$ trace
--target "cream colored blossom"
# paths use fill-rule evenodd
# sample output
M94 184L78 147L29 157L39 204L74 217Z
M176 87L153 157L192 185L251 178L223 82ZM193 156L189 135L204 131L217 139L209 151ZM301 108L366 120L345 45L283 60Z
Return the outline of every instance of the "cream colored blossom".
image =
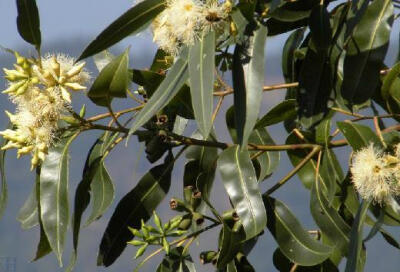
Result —
M59 88L61 94L64 99L65 100L70 103L71 102L71 98L68 90L78 91L80 90L84 90L87 88L83 85L89 81L90 77L89 73L84 69L85 62L74 64L74 59L62 54L54 55L55 54L50 54L41 59L41 66L36 64L33 68L33 72L44 86L47 88Z
M11 100L16 106L16 112L13 114L7 111L6 112L14 128L1 131L0 134L9 141L2 149L16 148L18 157L23 155L32 154L31 167L35 168L40 162L44 160L49 148L55 140L58 129L58 124L63 115L68 113L67 107L69 107L70 97L68 90L79 90L87 88L83 85L89 80L89 75L84 69L84 63L78 64L74 64L74 60L64 55L50 55L42 59L41 63L37 60L29 60L16 53L17 63L15 66L17 73L12 70L5 70L6 78L9 82L9 87L5 92L9 95ZM13 86L23 80L29 82L28 86L21 91L21 87L17 88L13 91L9 91Z
M352 181L359 194L363 199L372 200L377 203L382 204L387 203L392 196L400 194L400 184L397 175L400 163L399 159L376 148L371 144L366 148L362 149L354 154L351 169L352 177Z
M166 9L157 16L153 22L152 26L153 34L153 40L165 51L172 55L177 55L181 46L184 45L192 45L199 37L203 30L208 31L219 28L225 23L231 8L230 2L226 2L225 4L220 4L217 2L213 2L209 4L205 4L197 0L168 0Z

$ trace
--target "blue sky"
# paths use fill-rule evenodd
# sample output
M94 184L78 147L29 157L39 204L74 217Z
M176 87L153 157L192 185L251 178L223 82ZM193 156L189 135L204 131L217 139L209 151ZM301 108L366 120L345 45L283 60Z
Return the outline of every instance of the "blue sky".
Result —
M41 17L43 52L63 52L76 57L98 33L133 4L130 0L71 0L67 1L53 0L37 0ZM38 229L23 231L15 219L15 215L29 193L33 184L33 176L29 169L29 162L26 158L15 160L15 152L9 152L7 160L7 175L10 188L9 203L6 213L0 224L0 256L17 256L17 271L64 271L58 268L54 255L50 255L35 263L29 262L35 251L38 238ZM103 232L115 206L114 205L103 218L81 231L80 254L75 271L132 271L136 262L131 259L134 253L133 248L128 248L117 262L108 269L100 268L95 266L98 246ZM108 158L107 165L116 187L116 202L135 185L137 181L150 166L142 157L136 171L132 170L138 158L140 145L133 139L127 149L122 145ZM16 15L15 1L0 1L0 45L33 55L34 50L19 37L15 23ZM309 210L309 200L308 193L297 178L294 178L274 196L286 202L307 229L315 229ZM366 271L376 271L385 267L386 272L397 271L400 264L399 252L388 246L378 236L367 244L369 252ZM122 52L125 47L131 45L131 65L137 68L142 68L148 66L157 47L151 42L151 35L149 31L127 38L111 50L116 53ZM74 192L80 177L87 151L99 133L89 133L80 137L71 150L70 192ZM272 264L272 255L276 245L267 230L249 257L257 271L275 271ZM266 46L266 84L282 82L279 60L284 36L282 37L269 39ZM273 176L261 185L263 191L282 177L292 167L284 154L279 169ZM193 245L193 257L197 262L199 251L206 249L214 249L217 232L212 232L198 245ZM171 196L181 196L182 161L176 165L181 165L174 170L171 191L167 201ZM212 197L221 211L227 208L223 189L217 178ZM78 109L84 103L88 104L88 115L103 112L101 108L94 106L81 94L74 97L73 105ZM269 92L264 98L262 113L267 112L269 108L283 97L283 92ZM270 132L277 143L284 143L283 128L279 125L271 127ZM7 53L0 52L0 66L10 66L13 60ZM13 110L5 95L0 95L0 109ZM167 218L170 214L166 201L159 211L163 218ZM144 267L143 271L153 271L160 260L159 256L155 261ZM66 248L64 261L67 265L71 249L70 238ZM128 107L129 103L121 101L115 101L115 109ZM7 123L6 116L0 113L0 128L4 128ZM225 129L223 113L217 120L217 126ZM348 152L340 152L339 157L343 162L347 161ZM212 271L212 267L198 265L198 271ZM228 136L225 132L219 140L230 141ZM396 45L392 45L390 57L395 55ZM231 101L228 99L224 105L224 110ZM5 84L0 78L0 87ZM73 203L72 193L69 201ZM89 60L89 67L94 67Z

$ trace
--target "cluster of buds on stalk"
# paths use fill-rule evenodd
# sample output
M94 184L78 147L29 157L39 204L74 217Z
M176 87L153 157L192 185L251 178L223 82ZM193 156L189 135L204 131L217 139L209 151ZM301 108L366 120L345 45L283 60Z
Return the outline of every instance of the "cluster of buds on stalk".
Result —
M127 243L139 247L136 253L135 258L142 256L149 245L161 245L168 256L170 249L170 244L167 239L167 237L177 237L181 236L186 233L186 230L182 230L178 229L179 226L182 220L182 216L177 216L168 221L167 223L163 224L159 216L158 216L154 210L153 215L153 220L156 227L150 225L146 225L142 219L141 224L141 230L129 227L128 227L132 234L136 237L142 240L132 240Z
M56 133L59 127L59 122L68 111L71 101L69 90L75 91L82 90L86 88L83 84L87 83L90 77L88 73L84 68L85 63L81 63L75 64L73 59L64 55L49 55L40 59L28 58L21 56L18 52L14 52L16 62L13 69L4 69L5 77L8 83L7 89L3 93L8 94L11 100L16 106L16 112L13 114L7 111L6 112L11 124L10 128L0 132L0 133L7 142L2 148L3 150L17 148L17 158L23 155L32 154L31 165L32 170L44 160L49 148L53 143L56 137Z

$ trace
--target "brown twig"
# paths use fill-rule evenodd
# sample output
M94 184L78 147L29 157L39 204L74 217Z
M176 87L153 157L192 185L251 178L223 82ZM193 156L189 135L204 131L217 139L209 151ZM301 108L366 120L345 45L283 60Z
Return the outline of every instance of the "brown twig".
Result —
M274 192L287 182L292 177L318 152L320 152L320 151L322 147L321 146L317 146L312 149L312 150L300 163L296 165L296 167L291 170L286 176L279 181L273 186L262 195L264 196L268 196Z

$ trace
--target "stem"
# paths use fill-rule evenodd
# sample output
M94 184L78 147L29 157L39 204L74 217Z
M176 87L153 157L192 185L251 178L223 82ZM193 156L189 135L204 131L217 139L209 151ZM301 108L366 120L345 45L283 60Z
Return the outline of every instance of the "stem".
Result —
M263 196L267 196L271 194L281 187L283 185L292 177L318 152L320 152L320 151L322 147L320 146L315 146L309 154L298 164L297 164L295 168L291 171L283 178L279 181L273 186L263 194Z
M296 87L300 84L298 82L294 82L292 83L284 83L267 86L265 86L263 87L263 91L269 91L281 89L284 89ZM231 88L228 89L224 91L214 92L214 96L224 96L229 95L233 93L233 89Z
M138 111L144 107L144 105L140 105L140 106L135 107L119 111L114 113L117 118L124 114L131 112ZM97 121L103 119L104 119L111 116L110 112L108 112L106 113L101 114L88 118L87 120L88 122L92 122Z
M118 119L115 115L112 109L111 104L108 104L107 106L107 110L108 109L111 116L113 120L119 128L123 128L123 127L118 120Z
M382 133L378 122L378 118L375 117L373 120L374 121L374 125L377 135L381 142L383 146L383 147L387 148L387 146L382 135Z
M225 96L221 96L219 99L215 109L212 116L212 122L213 124L219 111L221 107Z

